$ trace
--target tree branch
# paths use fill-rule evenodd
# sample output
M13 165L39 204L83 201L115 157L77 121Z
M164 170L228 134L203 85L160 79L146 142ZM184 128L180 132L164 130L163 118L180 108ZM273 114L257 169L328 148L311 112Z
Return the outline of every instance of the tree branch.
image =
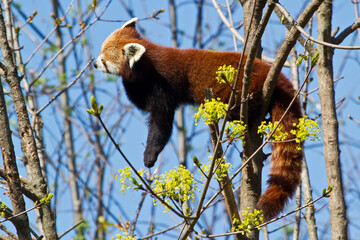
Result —
M275 3L277 8L280 10L283 15L293 27L296 27L299 32L305 36L310 40L319 44L336 49L353 50L359 50L360 46L343 46L320 40L313 37L306 32L301 25L299 21L299 19L295 22L294 20L282 5L278 3ZM348 31L354 31L357 29L356 28L360 27L360 24L357 20L350 28L349 26L350 30L347 30L343 35L342 33L341 38L338 39L339 43L348 35L352 32ZM328 40L331 41L331 40L332 39ZM354 29L351 28L353 27Z
M348 36L352 33L360 28L360 18L358 18L354 23L343 31L335 38L332 39L333 43L338 44L339 44Z
M11 136L11 132L9 124L9 120L7 114L6 103L3 90L2 81L0 81L0 142L5 172L4 180L6 180L9 191L9 195L12 205L15 216L16 215L25 211L25 202L22 193L20 180L16 160L16 156ZM4 19L2 6L0 6L0 45L5 64L5 77L8 82L12 80L19 81L16 66L14 62L12 49L10 48ZM31 239L29 222L27 214L21 214L12 221L17 231L19 238L24 239ZM6 4L9 8L8 2Z
M317 47L320 57L317 65L319 88L319 93L321 109L323 140L323 149L325 160L328 186L333 186L333 191L329 199L329 207L331 218L331 234L333 239L340 239L344 240L348 239L348 221L347 217L343 186L340 157L338 123L336 111L335 92L333 82L333 57L334 49L328 47L323 45L318 45ZM333 7L332 0L325 0L322 6L319 8L317 16L318 20L318 37L323 41L331 41L331 23Z
M313 15L316 10L317 10L324 0L312 0L309 4L304 10L299 17L296 25L291 28L279 50L274 63L271 67L264 84L263 89L263 100L262 113L264 117L267 112L273 92L276 85L277 80L281 72L281 69L289 54L291 50L295 44L300 34L300 32L296 26L297 25L304 27L308 22ZM273 2L277 5L277 1L268 0L269 3Z
M5 24L2 18L2 11L1 9L0 32L1 46L7 70L6 71L6 79L9 85L11 92L11 96L13 100L17 117L18 117L19 131L21 139L22 150L28 161L27 167L28 175L31 180L32 191L38 195L43 197L48 193L48 189L42 174L35 141L30 123L29 117L27 112L27 108L20 83L20 79L17 74L17 67L13 58L12 51L9 46L9 42L6 38ZM54 219L49 205L44 205L41 207L42 215L42 223L45 225L44 230L45 234L48 239L56 239L57 237Z

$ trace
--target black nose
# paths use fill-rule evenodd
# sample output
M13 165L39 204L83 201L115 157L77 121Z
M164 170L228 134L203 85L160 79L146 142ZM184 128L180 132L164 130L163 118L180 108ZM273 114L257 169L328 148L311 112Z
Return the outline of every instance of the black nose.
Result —
M96 69L97 67L97 65L95 61L93 65Z

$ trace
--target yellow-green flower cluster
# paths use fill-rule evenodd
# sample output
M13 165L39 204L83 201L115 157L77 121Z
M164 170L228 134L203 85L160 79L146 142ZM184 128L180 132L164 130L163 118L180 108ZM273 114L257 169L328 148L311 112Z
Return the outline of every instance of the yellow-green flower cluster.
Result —
M237 70L230 65L228 66L224 65L219 67L217 72L216 73L217 77L216 78L219 83L226 83L230 84L233 83L237 72Z
M98 222L97 226L99 230L99 231L103 231L107 233L109 233L109 229L108 228L114 225L107 221L107 219L103 216L99 216L98 218Z
M137 190L142 187L140 180L136 177L137 178L132 177L133 172L131 168L129 167L124 167L126 168L120 169L119 169L118 173L120 173L114 177L117 179L119 179L121 187L120 191L124 194L125 194L125 190L132 188L134 189L132 190ZM147 171L143 169L141 169L137 172L141 175L139 176L145 176L145 175Z
M245 233L249 233L251 230L252 229L258 226L263 220L263 215L262 210L260 210L254 209L254 211L253 213L249 213L247 210L243 211L243 220L241 223L240 220L234 217L233 218L233 226L231 230L232 232L243 231L243 236ZM247 209L249 210L250 208L248 207ZM258 228L259 230L261 229L259 228Z
M5 218L5 214L6 216L5 212L8 208L7 207L5 204L6 203L0 202L0 216L3 218Z
M114 240L135 240L138 238L135 236L131 236L126 232L121 233L123 234L117 234L111 238Z
M278 123L278 121L273 122L275 123L263 121L259 127L258 128L258 134L264 135L265 136L271 132L272 132L275 127ZM275 132L272 136L271 139L275 140L276 141L283 141L287 139L288 135L288 133L283 131L283 127L281 125L279 126L278 126Z
M197 161L195 162L194 160L194 165L199 168L198 171L200 173L202 173L201 180L202 181L205 179L203 178L207 178L209 172L210 166L210 160L208 160L206 164L203 164L199 162L196 157L194 158L193 157L193 161L195 158Z
M219 165L219 166L216 171L215 174L214 178L218 180L218 181L222 181L222 179L229 173L227 172L233 168L231 163L227 162L225 162L225 158L224 157L222 161Z
M226 128L226 133L230 138L235 139L239 139L243 140L245 138L245 134L247 130L247 127L245 123L239 120L233 120L235 121L228 122Z
M194 201L195 197L194 192L196 190L197 186L196 182L193 177L192 173L187 169L183 166L181 164L178 168L176 166L174 170L170 170L160 175L156 175L153 180L152 187L153 191L157 194L163 197L166 201L170 199L180 204L180 205L189 200Z
M297 149L301 151L301 143L305 141L306 139L310 139L311 141L320 140L320 137L318 136L321 132L318 126L318 122L310 119L306 116L303 118L299 118L299 120L298 124L295 123L293 124L294 128L289 132L295 136L295 140L298 144ZM278 122L270 123L272 122L266 123L264 120L258 128L258 133L264 135L266 135L274 129ZM288 133L283 131L283 129L281 125L280 124L271 138L276 141L281 141L288 140Z
M197 188L197 185L191 172L181 165L173 170L171 170L160 175L156 175L152 178L152 182L150 186L154 193L163 198L165 202L171 205L169 200L177 203L180 205L189 200L194 201L195 197L194 192ZM124 194L127 189L138 190L143 188L140 179L132 176L133 172L130 167L126 167L119 170L119 174L115 176L120 182L121 187L120 191ZM142 169L138 172L141 177L144 177L147 171ZM154 204L157 205L157 204L154 197Z
M226 176L226 173L233 168L231 163L227 162L225 157L223 157L218 165L218 166L213 177L219 181L221 181L224 176ZM213 157L209 157L209 159L206 164L196 163L199 161L197 160L196 162L194 161L195 166L199 168L198 172L202 173L201 181L202 179L202 181L209 175L209 171L212 158ZM219 162L219 160L216 161Z
M294 123L293 126L297 128L292 130L290 132L296 136L296 141L298 144L297 150L301 150L301 142L304 142L307 138L311 141L320 140L320 137L317 135L321 133L321 132L318 126L318 122L310 119L306 116L304 118L300 118L298 124Z
M228 104L221 102L220 98L216 98L218 99L210 99L212 100L207 99L205 103L200 105L199 110L194 116L195 118L195 125L197 125L197 121L201 118L204 120L205 124L209 124L213 122L216 123L222 118L224 117Z

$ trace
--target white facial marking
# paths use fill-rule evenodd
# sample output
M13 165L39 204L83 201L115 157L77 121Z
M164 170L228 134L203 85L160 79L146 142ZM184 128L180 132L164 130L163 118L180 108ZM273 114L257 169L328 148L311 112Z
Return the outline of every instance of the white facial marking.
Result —
M146 51L145 47L140 44L136 43L129 43L124 46L125 54L129 63L130 68L132 68L134 64L138 61L145 52Z
M106 61L106 65L108 72L116 75L119 75L119 68L114 64L108 61Z
M101 71L106 73L107 72L106 68L101 59L102 59L103 56L101 55L95 60L94 65L95 65L97 70Z
M138 18L136 17L129 20L130 21L125 22L121 28L121 29L127 26L128 25L132 24L137 22Z
M109 73L119 75L119 68L114 64L110 62L103 59L104 57L102 53L95 61L95 63L96 69L105 73Z

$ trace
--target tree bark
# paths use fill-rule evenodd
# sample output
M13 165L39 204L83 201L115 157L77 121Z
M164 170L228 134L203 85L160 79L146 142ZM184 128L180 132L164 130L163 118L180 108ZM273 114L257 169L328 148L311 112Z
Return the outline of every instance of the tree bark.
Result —
M240 207L240 211L245 211L247 208L250 213L256 208L256 204L261 194L261 175L263 162L266 158L262 151L258 151L260 152L243 168L241 176ZM261 40L262 33L257 37L257 30L262 17L262 11L266 3L266 0L256 1L242 0L241 3L243 7L244 25L244 35L247 36L247 42L243 51L254 56L253 58L249 57L247 60L248 67L246 64L245 68L249 68L251 73L251 68L254 57L260 58L262 53ZM244 151L243 152L242 161L244 164L254 151L255 152L262 143L262 138L257 133L257 125L254 123L252 128L248 129L243 146ZM251 80L248 74L244 73L243 86L242 85L241 100L246 99ZM248 107L247 106L247 101L242 101L240 113L240 119L249 127L247 116ZM246 239L252 239L254 240L259 238L259 231L252 231L246 234Z
M249 43L245 49L245 53L249 52L252 45L252 41L254 40L256 27L258 26L261 20L262 16L262 12L265 6L267 1L265 0L259 0L255 1L247 0L240 0L241 4L243 8L244 26L244 33L245 37L248 33L249 35ZM261 42L257 47L256 57L261 58L262 51ZM254 7L253 3L256 3L254 13L253 12ZM250 24L252 15L253 15L253 17L252 24L251 22Z
M2 83L1 79L0 82L0 144L4 166L5 173L6 177L5 180L7 184L8 190L8 194L10 198L12 205L14 215L26 211L25 202L22 193L21 188L21 184L19 176L14 148L11 136L11 132L7 112ZM16 229L19 239L31 239L29 223L28 217L26 213L20 215L13 220L12 221ZM1 47L5 61L7 55L4 51L9 50L6 46L6 32L4 26L4 21L1 6L0 8L0 37ZM6 76L9 74L7 65L5 65L6 72Z
M327 178L328 185L334 187L330 195L329 206L331 217L331 223L332 239L348 239L347 230L348 222L346 214L346 206L344 198L340 159L340 155L338 133L338 123L336 114L334 86L333 81L333 49L318 44L319 57L320 55L317 68L318 72L319 92L321 108L323 139ZM318 39L324 41L331 42L331 29L332 7L332 0L325 0L318 10Z
M233 221L236 217L236 219L240 220L240 216L233 191L232 188L232 184L229 177L227 171L219 182L219 187L223 189L222 194L224 196L224 200L225 208L226 209L228 214L228 218L232 226L232 227L236 227L233 225ZM210 124L209 125L209 132L210 132L213 149L214 151L218 140L219 133L219 129L218 124L214 123ZM220 162L223 155L223 150L221 146L221 144L217 151L214 155L217 162L217 163ZM238 235L235 235L235 239L246 239L245 237L240 234L236 234ZM212 177L211 174L210 177Z
M27 112L27 108L20 84L20 79L17 73L17 67L13 59L13 52L8 43L5 33L5 24L1 15L0 26L1 24L1 47L5 62L7 72L6 74L11 93L14 104L19 126L19 131L21 139L22 150L26 159L27 171L30 181L32 185L31 188L34 194L40 199L45 197L48 192L48 188L45 181L44 177L43 177L35 141L30 123L29 117ZM50 204L41 206L40 211L41 219L46 239L57 239L57 236L55 223L55 219L51 211ZM2 9L1 14L2 16Z
M68 91L64 91L60 98L61 103L61 107L63 111L64 129L64 142L66 147L66 151L67 163L69 171L69 177L68 181L69 183L72 201L74 218L73 223L76 224L83 219L82 212L81 202L79 194L78 179L78 174L76 168L76 156L75 156L72 124L69 118L71 115L71 108L69 105L69 100ZM62 51L57 58L58 64L57 71L57 75L60 82L60 86L66 86L67 82L65 62L66 62L66 56ZM63 42L61 29L58 27L56 30L56 39L55 44L58 49L61 49L63 46ZM52 0L53 9L55 17L59 19L59 4L60 4L58 0ZM83 236L84 234L81 230L79 231L76 233L80 236Z

